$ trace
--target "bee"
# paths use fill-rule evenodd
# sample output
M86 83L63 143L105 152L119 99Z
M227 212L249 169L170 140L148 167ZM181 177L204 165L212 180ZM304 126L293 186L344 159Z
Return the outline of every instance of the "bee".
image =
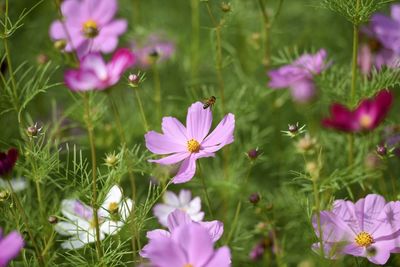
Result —
M216 98L215 96L211 96L210 98L204 100L203 102L204 106L203 104L203 109L207 109L208 107L212 108L212 107L215 103L216 102Z

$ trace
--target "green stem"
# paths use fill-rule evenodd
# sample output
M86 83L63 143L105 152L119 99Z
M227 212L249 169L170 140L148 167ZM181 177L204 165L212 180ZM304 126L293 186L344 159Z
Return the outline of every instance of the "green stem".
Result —
M263 0L258 0L259 5L263 21L264 35L264 54L263 63L267 69L270 64L270 30L271 26L269 17L266 11L266 8Z
M354 103L356 92L357 71L358 69L357 63L358 57L358 51L359 27L358 22L353 22L353 38L352 65L352 69L351 90L351 98L352 104ZM356 0L356 12L360 11L359 10L360 4L360 0Z
M231 229L230 229L226 243L228 245L232 238L236 228L238 219L240 214L242 203L242 202L243 201L239 200L237 205L235 214L232 225ZM255 163L251 162L248 169L246 177L244 181L245 183L244 185L247 189L248 183L248 181L254 164Z
M192 31L191 56L191 76L192 82L197 78L198 72L199 55L200 49L200 19L199 14L200 16L199 7L199 1L197 0L191 0L191 15L192 13L191 20Z
M9 179L7 179L7 182L11 192L12 197L19 211L22 216L30 239L34 248L40 266L45 266L44 263L43 259L38 246L35 240L30 227L28 218L17 195L14 190Z
M42 198L41 190L39 181L36 179L35 178L35 183L37 194L39 209L39 213L40 211L41 218L44 218L44 210Z
M354 148L353 150L354 144L354 136L351 132L348 136L348 165L351 166L353 164L354 160Z
M320 207L320 203L319 192L317 182L317 177L314 177L312 178L313 186L314 200L315 204L315 208L317 219L317 227L319 235L320 248L320 252L323 258L325 256L323 242L323 234L321 224Z
M96 150L94 140L94 126L92 125L89 99L87 94L84 94L85 112L85 117L88 134L89 141L91 150L92 168L92 189L93 193L92 200L92 204L96 237L95 235L96 243L96 250L99 263L102 261L103 252L102 250L100 236L100 230L98 217L97 188L97 169Z
M221 23L218 23L212 12L210 5L208 1L205 2L207 9L208 13L213 24L216 35L216 70L219 87L220 92L221 104L223 113L225 113L225 99L224 86L225 88L222 70L222 46L221 27Z
M113 111L114 118L117 129L119 133L120 137L122 143L125 144L127 143L126 140L124 131L122 125L119 112L114 100L110 93L109 92L107 98L109 99L110 105Z
M135 88L134 91L135 91L135 95L137 100L140 112L144 126L146 132L150 131L149 130L148 122L147 121L143 106L139 92L139 88Z
M207 206L210 214L212 218L214 218L211 206L210 198L209 197L207 188L204 176L202 174L201 166L199 162L198 163L198 177L199 175L202 183L202 184L205 196Z
M156 111L157 116L157 120L160 121L162 116L161 109L161 98L162 100L161 91L161 86L159 73L157 63L154 63L153 69L154 81L154 85L155 89L154 100L156 105L157 113Z

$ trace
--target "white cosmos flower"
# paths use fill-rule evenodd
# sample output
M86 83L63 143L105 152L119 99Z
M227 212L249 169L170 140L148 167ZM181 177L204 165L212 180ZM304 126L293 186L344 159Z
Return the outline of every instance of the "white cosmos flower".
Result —
M12 187L14 192L18 192L23 190L27 188L27 183L26 178L20 177L18 178L12 178L10 181ZM8 182L4 181L1 178L0 181L0 188L9 189L9 187Z
M200 197L196 197L191 200L191 192L188 190L180 190L179 196L172 192L168 191L164 194L163 199L164 203L155 205L153 211L154 215L158 218L159 221L163 226L168 227L168 217L174 210L178 209L183 211L187 213L193 221L198 222L203 220L204 216L204 212L201 211L201 201Z
M61 213L69 220L67 221L58 222L55 226L55 231L62 235L71 236L68 240L62 243L61 247L65 249L78 249L89 243L95 242L95 222L92 208L75 199L67 199L62 201L61 206ZM132 199L123 199L122 195L122 191L120 187L115 185L111 188L106 197L104 202L98 212L100 231L100 240L104 239L106 234L111 235L116 234L125 223L129 215L133 205Z

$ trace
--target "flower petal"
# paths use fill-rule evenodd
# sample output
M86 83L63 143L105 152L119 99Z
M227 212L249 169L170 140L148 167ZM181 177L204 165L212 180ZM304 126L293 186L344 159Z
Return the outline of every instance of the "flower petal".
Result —
M22 237L18 232L15 231L11 232L6 236L0 240L0 266L7 266L8 262L10 261L18 255L24 246L25 243Z
M230 249L226 246L219 248L214 254L212 258L205 266L206 267L230 267L231 265L231 256Z
M212 113L210 108L204 109L203 104L200 102L196 102L191 105L188 110L186 122L187 130L187 139L194 139L200 143L202 142L209 132L211 127L212 121Z
M162 155L181 152L187 152L187 148L180 143L179 141L172 139L169 137L165 135L152 131L150 131L145 135L146 147L153 153Z
M176 153L162 158L157 160L149 160L149 162L157 163L163 165L168 165L175 164L182 161L187 158L190 157L190 153L186 152L182 152L180 153Z
M177 142L183 144L181 145L186 146L188 138L187 137L187 131L186 129L180 121L173 117L163 117L162 122L162 130L164 134Z
M107 70L109 78L108 82L112 85L116 83L120 80L122 74L129 68L134 64L135 60L134 54L127 49L119 49L113 56L110 62L107 66Z
M377 224L382 224L377 219L381 212L384 208L386 204L385 200L382 196L375 194L370 194L365 197L359 200L355 203L356 213L358 220L359 224L361 227L361 231L365 231L371 234L375 229Z
M195 174L196 170L196 158L195 154L191 154L190 157L186 158L182 163L178 172L173 178L173 180L172 180L174 184L184 183L192 179Z
M233 134L235 126L235 118L233 114L229 113L230 114L226 115L213 131L201 144L205 151L208 152L214 152L220 149L224 146L233 142L234 138Z

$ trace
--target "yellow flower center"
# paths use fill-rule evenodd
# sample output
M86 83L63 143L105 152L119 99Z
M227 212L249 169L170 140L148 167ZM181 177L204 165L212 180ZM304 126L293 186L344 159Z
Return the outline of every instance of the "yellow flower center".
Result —
M355 237L355 241L358 246L363 247L367 247L374 243L374 239L373 238L369 233L362 231Z
M184 264L183 267L195 267L191 264Z
M200 146L199 142L194 139L189 139L191 140L187 141L187 147L188 151L192 153L196 153L199 152L200 148Z
M94 20L88 19L83 25L83 31L84 35L88 38L93 38L97 36L99 32L99 30L97 24Z
M118 203L114 202L112 202L109 204L108 211L111 213L116 213L118 210Z
M362 128L368 129L369 128L372 126L372 121L373 123L372 117L369 115L365 114L363 115L362 115L359 122Z

